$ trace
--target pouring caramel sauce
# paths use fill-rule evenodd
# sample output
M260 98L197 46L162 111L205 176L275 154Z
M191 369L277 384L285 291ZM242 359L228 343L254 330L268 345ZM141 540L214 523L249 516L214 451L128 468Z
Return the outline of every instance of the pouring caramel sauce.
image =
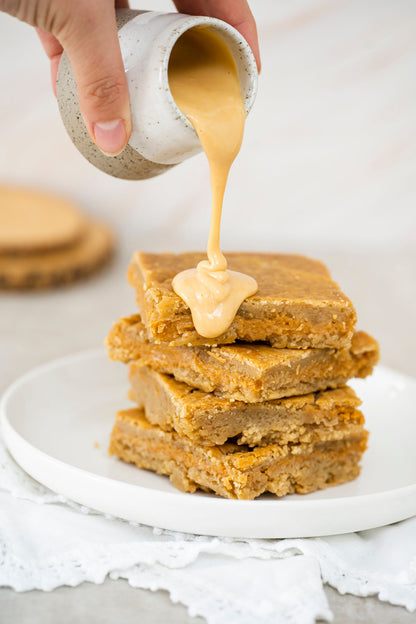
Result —
M220 248L220 228L223 199L230 168L240 149L244 132L245 116L244 104L240 84L234 59L225 42L215 33L204 27L196 27L185 32L177 41L170 57L168 73L170 89L178 107L194 126L208 160L212 193L211 221L207 249L208 259L199 263L196 268L183 271L175 276L172 283L173 289L185 302L191 310L193 322L197 332L204 337L217 337L226 331L231 324L242 302L257 291L258 286L253 278L238 272L228 270L227 261Z

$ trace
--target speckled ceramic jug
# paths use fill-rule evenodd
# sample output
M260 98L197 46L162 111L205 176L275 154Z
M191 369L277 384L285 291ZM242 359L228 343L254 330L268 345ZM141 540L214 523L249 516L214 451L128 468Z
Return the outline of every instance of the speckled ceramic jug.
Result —
M128 179L143 179L157 175L174 165L201 151L202 147L193 127L176 105L169 88L168 75L169 58L174 44L184 32L196 26L205 26L220 36L227 44L235 60L245 104L246 114L250 110L255 98L257 86L257 70L255 60L250 48L240 33L228 24L213 18L147 11L119 10L117 14L118 33L128 84L132 118L132 132L128 145L120 155L112 157L101 152L89 137L80 112L76 85L71 66L66 53L62 55L57 78L57 94L59 107L63 122L75 146L90 162L103 171L116 177Z

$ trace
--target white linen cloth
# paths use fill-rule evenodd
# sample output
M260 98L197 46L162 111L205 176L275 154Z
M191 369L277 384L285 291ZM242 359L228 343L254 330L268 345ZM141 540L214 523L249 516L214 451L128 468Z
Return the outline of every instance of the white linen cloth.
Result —
M390 526L354 534L306 539L265 540L218 538L181 534L139 525L103 515L64 499L33 480L16 465L0 440L0 586L11 587L17 591L40 590L49 591L63 585L75 586L85 581L101 584L108 574L112 579L124 578L133 586L152 590L167 589L172 600L186 605L190 614L204 617L209 624L274 624L280 622L291 624L312 624L318 617L332 622L332 615L323 588L323 583L328 583L342 593L350 593L361 596L377 595L381 600L406 607L410 611L416 610L416 517Z

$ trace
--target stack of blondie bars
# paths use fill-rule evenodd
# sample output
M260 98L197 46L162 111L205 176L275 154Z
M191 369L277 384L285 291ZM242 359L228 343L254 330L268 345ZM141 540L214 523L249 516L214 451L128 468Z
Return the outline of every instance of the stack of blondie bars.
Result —
M203 338L195 332L189 307L173 292L171 281L178 272L194 266L205 257L203 253L165 254L138 253L134 255L128 274L130 284L135 288L140 313L116 322L107 339L110 357L130 364L130 397L137 407L117 413L109 450L123 460L168 476L177 488L189 492L200 489L229 498L252 499L268 491L280 497L289 493L305 493L343 483L357 477L368 436L356 393L345 384L350 378L368 376L378 360L378 344L367 333L355 330L356 314L352 304L335 283L323 263L294 255L245 253L227 253L229 268L253 276L258 284L258 292L243 302L230 328L216 339Z

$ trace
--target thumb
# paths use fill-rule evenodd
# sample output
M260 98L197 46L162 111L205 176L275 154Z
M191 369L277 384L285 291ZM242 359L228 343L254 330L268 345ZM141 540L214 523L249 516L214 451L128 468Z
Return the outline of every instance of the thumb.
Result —
M130 137L131 129L131 121L128 88L117 34L114 1L108 0L104 2L79 3L83 8L60 32L58 37L70 60L77 85L80 109L87 129L93 141L106 154L117 155L124 149Z

